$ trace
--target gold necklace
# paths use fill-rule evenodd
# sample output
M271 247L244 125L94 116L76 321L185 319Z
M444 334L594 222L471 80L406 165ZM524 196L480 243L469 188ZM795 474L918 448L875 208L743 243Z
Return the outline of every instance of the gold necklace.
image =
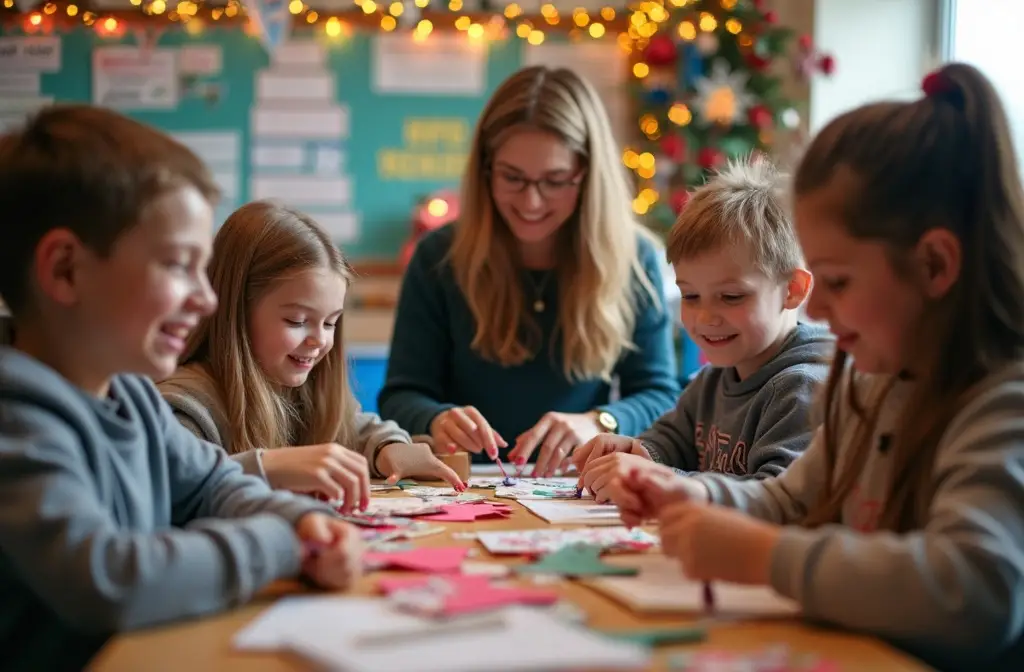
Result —
M551 276L551 271L547 271L539 285L534 282L532 274L527 270L527 277L534 290L534 300L532 306L535 313L543 313L546 308L546 304L543 298L543 293Z

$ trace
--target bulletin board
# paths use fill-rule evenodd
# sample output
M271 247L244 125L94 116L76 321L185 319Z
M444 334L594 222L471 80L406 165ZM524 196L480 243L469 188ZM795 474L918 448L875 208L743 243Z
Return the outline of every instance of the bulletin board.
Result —
M33 108L51 101L90 102L110 106L169 133L194 149L211 167L224 193L217 222L241 204L259 198L278 198L315 216L355 260L393 260L409 234L409 214L419 198L440 188L458 185L477 117L494 88L522 65L542 61L584 69L605 96L617 126L627 68L625 57L612 40L578 51L553 43L547 52L515 38L474 45L461 33L436 33L423 43L414 43L407 33L356 33L336 42L320 33L298 31L270 58L260 41L236 29L208 29L195 37L178 28L159 35L129 33L118 39L102 38L86 27L44 38L0 34L0 124L13 123ZM139 60L140 43L148 57Z

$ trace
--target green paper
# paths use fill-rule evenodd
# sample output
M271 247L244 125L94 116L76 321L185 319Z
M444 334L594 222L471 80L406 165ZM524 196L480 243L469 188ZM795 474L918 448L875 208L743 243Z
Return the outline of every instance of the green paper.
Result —
M516 566L516 572L521 573L544 574L571 577L594 576L630 576L639 574L639 568L612 565L604 562L599 558L603 549L599 546L587 544L572 544L564 547L543 557L540 561L532 564Z
M706 632L703 628L684 627L674 628L640 629L634 630L616 630L598 631L603 635L620 641L624 641L646 646L652 647L664 644L680 644L701 642L706 639Z

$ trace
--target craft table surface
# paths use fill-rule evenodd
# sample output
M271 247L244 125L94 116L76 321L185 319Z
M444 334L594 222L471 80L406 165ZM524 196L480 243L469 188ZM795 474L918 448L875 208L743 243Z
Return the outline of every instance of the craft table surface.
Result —
M171 670L232 672L302 671L315 669L296 656L242 653L232 650L231 637L280 596L314 592L295 582L277 582L246 606L208 618L126 634L113 638L87 668L96 672L126 672ZM772 621L715 624L702 644L659 647L652 670L671 670L666 661L671 654L705 648L753 651L782 644L796 654L812 654L835 661L843 672L921 672L931 669L882 642L874 639L811 626L796 619L777 619ZM588 614L588 625L598 628L643 628L685 625L689 619L669 616L639 617L613 600L571 580L564 580L554 585L566 598ZM414 540L415 544L423 546L463 545L477 549L477 556L469 559L513 563L524 562L522 558L489 556L476 540L453 539L450 533L541 528L551 526L512 500L499 500L513 505L512 516L500 520L445 524L445 532ZM375 572L365 577L350 594L375 595L374 585L381 576L400 574L395 572ZM528 644L511 642L512 646ZM473 490L485 494L492 491Z

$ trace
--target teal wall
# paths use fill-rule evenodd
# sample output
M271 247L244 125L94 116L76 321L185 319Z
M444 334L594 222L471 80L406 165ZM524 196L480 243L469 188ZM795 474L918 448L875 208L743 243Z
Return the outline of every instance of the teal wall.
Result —
M347 173L353 178L353 210L359 215L361 232L358 239L345 243L345 250L356 259L395 257L409 230L409 213L419 197L438 188L453 186L457 181L446 179L381 181L378 177L377 156L380 149L403 146L403 123L410 118L463 118L470 131L489 94L522 63L523 42L514 37L488 45L486 91L475 97L376 94L372 89L372 33L358 33L338 43L328 42L328 67L335 77L336 101L349 107L350 136L343 141ZM214 44L221 47L224 59L221 73L194 80L220 90L220 99L212 103L183 91L177 110L126 112L133 117L169 132L229 130L241 133L241 171L237 204L250 200L250 116L255 94L256 73L269 65L268 55L258 40L236 29L207 28L202 34L194 37L179 29L162 34L157 47L174 47L189 44ZM91 55L95 45L136 44L130 30L121 40L102 39L91 29L81 28L62 35L62 68L58 73L42 74L41 93L61 101L90 102L92 91ZM310 33L297 32L294 40L315 39Z

